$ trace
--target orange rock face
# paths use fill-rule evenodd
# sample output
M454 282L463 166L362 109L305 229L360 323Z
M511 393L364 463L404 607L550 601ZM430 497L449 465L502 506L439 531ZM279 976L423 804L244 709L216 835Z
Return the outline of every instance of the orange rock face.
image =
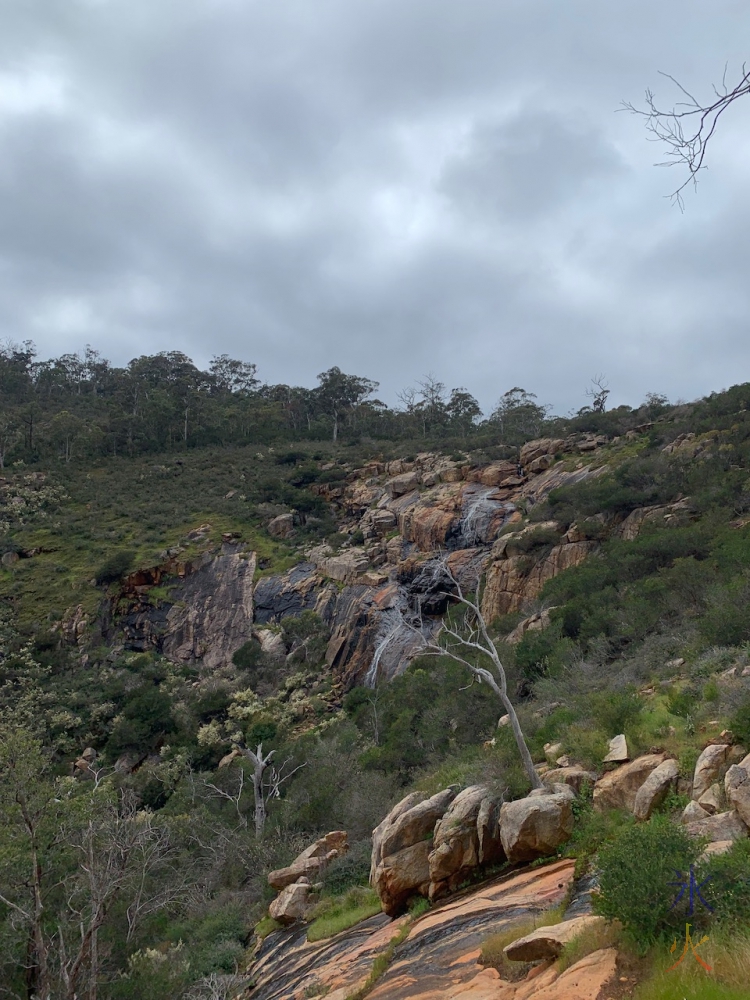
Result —
M535 561L533 553L498 559L490 565L482 603L482 612L487 620L521 609L525 601L538 596L546 582L564 570L580 564L597 547L597 543L589 541L564 542L555 546L542 558Z
M512 875L439 907L415 921L406 940L397 948L391 965L369 995L372 1000L445 1000L463 989L462 1000L481 1000L480 987L496 991L484 994L490 1000L526 1000L523 996L516 997L516 989L533 983L504 984L493 970L481 971L477 964L479 946L486 937L561 902L573 877L574 861L567 860ZM256 983L251 1000L305 1000L312 988L327 989L328 1000L343 1000L366 982L375 958L384 952L408 918L404 916L392 922L383 914L365 921L331 939L312 944L306 942L304 930L276 931L263 940L251 973ZM535 987L543 987L545 980L541 975L534 982ZM514 992L499 992L509 986ZM475 990L473 995L465 991L470 987Z

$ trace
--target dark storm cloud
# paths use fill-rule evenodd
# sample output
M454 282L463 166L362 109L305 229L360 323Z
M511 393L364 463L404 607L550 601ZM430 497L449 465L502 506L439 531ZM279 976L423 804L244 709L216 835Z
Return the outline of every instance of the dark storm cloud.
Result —
M287 0L65 0L0 0L0 319L8 336L36 339L42 352L70 351L90 342L120 364L141 352L181 348L202 364L216 351L255 360L266 380L312 384L316 373L332 365L380 379L385 400L429 370L451 385L466 385L488 409L504 389L520 383L563 411L582 404L585 385L593 372L606 371L616 401L638 402L648 390L688 398L748 377L750 366L748 260L747 110L739 106L725 117L711 157L711 169L682 216L662 198L682 177L651 168L661 152L648 144L640 121L614 111L623 99L638 101L647 85L667 104L677 95L656 71L663 68L707 95L728 61L739 69L750 22L745 4L718 0L706 16L705 3L637 0L625 9L589 0L410 0Z

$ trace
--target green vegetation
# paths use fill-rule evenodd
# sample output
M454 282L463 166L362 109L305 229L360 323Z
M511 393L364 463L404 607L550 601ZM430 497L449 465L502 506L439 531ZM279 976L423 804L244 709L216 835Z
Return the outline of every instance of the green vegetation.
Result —
M159 623L177 600L184 568L230 539L257 557L257 577L286 572L323 541L342 553L366 537L339 504L355 469L435 448L470 466L518 456L518 447L534 436L605 435L609 443L594 455L563 455L569 467L588 462L607 471L518 508L535 529L512 541L521 570L548 556L568 528L592 545L587 560L549 580L533 610L551 607L551 625L511 646L503 641L527 610L506 614L492 626L534 760L553 742L575 762L599 770L610 737L623 731L634 754L657 746L677 757L684 778L708 738L726 728L750 746L750 583L750 386L739 386L695 403L673 407L652 398L639 408L555 418L525 390L512 389L485 421L469 394L426 380L405 410L392 410L373 400L374 382L330 369L313 389L259 385L253 366L220 357L203 373L179 353L140 358L118 371L94 355L41 362L24 346L0 349L0 669L0 722L7 751L0 761L0 892L22 909L34 874L13 788L31 794L39 814L46 913L37 946L56 961L60 933L69 947L93 911L78 857L89 836L106 855L120 837L147 836L138 850L165 849L145 878L153 904L127 925L136 878L129 869L100 928L100 1000L176 1000L197 981L245 967L253 923L260 938L277 928L265 915L271 894L265 877L330 828L348 829L352 850L329 866L309 939L327 937L378 911L368 881L372 830L403 794L481 782L511 798L529 789L509 727L498 727L498 704L451 659L421 657L389 685L343 691L326 665L330 615L305 611L273 625L282 653L269 654L253 636L216 670L170 661L159 652ZM698 866L717 914L706 927L721 983L706 984L691 973L661 973L656 953L681 929L668 882L697 855L673 820L686 799L672 792L651 822L638 826L626 815L593 812L588 788L576 803L576 826L565 854L602 869L601 910L616 918L657 971L641 996L732 996L746 984L732 972L732 947L747 960L748 947L735 932L749 921L747 845ZM262 747L292 774L269 799L264 837L253 836L253 795L249 762L225 760L235 742ZM25 996L31 922L0 906L0 981ZM125 641L124 623L146 613L154 624L153 644ZM86 746L96 750L95 778L70 777L71 765ZM292 512L295 532L285 540L269 535L269 520ZM369 990L393 957L394 943L373 967ZM635 530L623 532L624 519L650 506ZM597 942L581 940L565 956L570 963ZM487 962L499 961L497 940L485 946ZM429 905L420 899L410 911L412 921ZM30 978L44 974L35 953ZM74 906L61 887L75 889Z
M367 918L381 912L381 905L379 897L376 892L368 887L359 886L349 889L343 896L333 897L326 897L317 904L310 917L307 935L308 941L313 942L330 937Z

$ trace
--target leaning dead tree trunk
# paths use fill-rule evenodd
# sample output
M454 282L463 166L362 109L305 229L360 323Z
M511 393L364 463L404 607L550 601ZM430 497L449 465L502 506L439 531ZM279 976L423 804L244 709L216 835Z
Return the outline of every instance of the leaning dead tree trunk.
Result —
M474 601L465 596L459 583L445 561L441 560L442 568L454 591L444 595L464 606L465 612L462 631L452 627L444 620L437 634L431 639L426 638L420 612L416 623L404 621L404 625L420 636L423 643L423 652L435 655L447 656L465 667L476 681L486 684L500 700L506 712L524 768L532 788L542 788L543 784L533 762L516 712L507 692L507 679L505 669L491 638L480 607L480 591L477 585L477 595ZM472 662L469 655L490 662L487 667Z

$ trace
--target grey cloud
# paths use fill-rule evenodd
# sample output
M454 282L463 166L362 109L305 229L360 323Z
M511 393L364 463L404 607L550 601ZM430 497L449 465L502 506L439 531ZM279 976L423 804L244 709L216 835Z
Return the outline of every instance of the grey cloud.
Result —
M450 385L466 384L488 409L506 388L521 383L563 411L582 404L585 384L594 370L607 372L616 402L637 402L651 389L689 398L743 378L750 360L747 334L748 187L730 152L743 137L744 114L727 115L711 161L711 175L682 217L663 200L673 177L650 167L659 152L647 144L641 123L614 108L654 85L668 104L672 92L655 71L665 69L707 93L727 59L738 61L750 14L732 0L717 0L709 20L699 0L634 1L626 10L590 0L464 0L361 0L288 0L283 5L257 0L37 0L5 0L0 60L0 321L11 336L36 338L42 352L75 350L88 340L120 364L142 351L180 348L200 362L223 350L256 361L264 378L310 384L330 364L381 380L381 396L392 403L397 390L429 369ZM46 73L60 82L63 106L3 113L2 75Z
M473 130L464 153L447 166L443 179L442 189L460 208L486 218L488 213L499 219L532 220L580 196L593 179L610 176L623 167L620 157L596 130L547 112L525 107L508 122L478 124Z

